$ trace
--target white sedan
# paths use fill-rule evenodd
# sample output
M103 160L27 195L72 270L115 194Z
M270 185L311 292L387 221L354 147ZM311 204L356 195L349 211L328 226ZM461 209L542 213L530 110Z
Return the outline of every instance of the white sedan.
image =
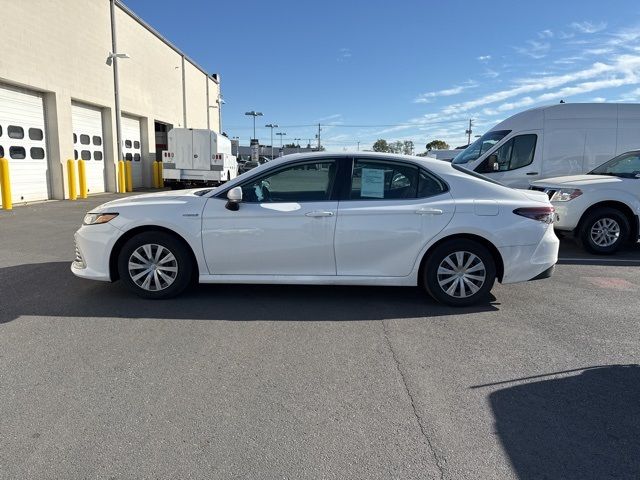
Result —
M556 211L556 221L554 225L556 230L573 233L586 250L598 254L613 254L627 241L636 242L640 235L640 151L631 151L618 156L604 163L587 174L552 178L531 182L531 189L547 193Z
M251 283L414 286L419 284L436 300L453 306L469 305L487 296L496 278L504 284L549 277L557 260L559 242L552 229L553 209L546 195L539 192L510 189L453 164L425 158L367 153L354 155L322 153L291 155L253 169L218 188L163 192L123 198L103 204L87 214L76 236L76 257L70 269L79 277L105 281L121 280L130 290L145 298L168 298L181 292L194 280L204 283Z

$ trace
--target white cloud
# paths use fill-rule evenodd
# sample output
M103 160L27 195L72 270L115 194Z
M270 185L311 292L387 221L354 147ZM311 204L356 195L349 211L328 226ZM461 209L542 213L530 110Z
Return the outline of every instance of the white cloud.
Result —
M428 92L421 94L414 99L414 103L429 103L435 98L441 97L445 97L457 95L468 89L477 87L477 82L470 81L465 84L456 86L449 88L436 91Z
M496 78L501 75L500 74L498 71L488 68L486 68L484 72L483 71L482 76L489 78Z
M593 23L588 21L584 21L582 22L575 22L571 23L570 27L574 29L581 33L590 34L596 33L604 30L607 26L606 22Z
M527 40L527 46L521 47L513 47L517 52L535 59L540 59L546 56L550 49L550 42L541 42L534 40Z
M489 61L492 57L491 55L482 55L477 57L477 60L483 62Z
M553 38L554 36L553 32L551 30L547 29L537 33L539 37L540 38L544 39L549 38Z
M595 97L591 99L591 102L597 103L601 103L606 102L606 98L604 97Z

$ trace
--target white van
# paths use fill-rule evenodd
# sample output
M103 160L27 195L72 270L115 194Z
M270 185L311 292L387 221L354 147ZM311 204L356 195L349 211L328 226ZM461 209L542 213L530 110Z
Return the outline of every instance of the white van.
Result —
M498 124L454 158L453 163L488 176L511 187L528 188L530 181L544 178L586 173L609 159L627 151L640 149L640 104L578 103L574 104L558 104L530 109L517 114Z

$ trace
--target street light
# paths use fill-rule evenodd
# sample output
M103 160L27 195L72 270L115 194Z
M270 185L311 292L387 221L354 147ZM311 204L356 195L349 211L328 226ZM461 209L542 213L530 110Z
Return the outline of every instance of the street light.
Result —
M286 134L285 132L276 132L276 135L280 136L281 148L282 150L283 146L283 136L287 135Z
M255 123L256 121L256 117L259 116L263 116L263 114L262 112L258 112L251 110L253 111L245 112L246 117L247 116L252 116L253 118L253 139L257 138L256 137L255 129L256 129Z
M272 161L274 159L273 144L273 130L274 128L278 128L278 124L273 124L272 123L265 125L266 128L270 128L271 130L271 144L270 142L271 148L271 157Z
M293 141L294 145L296 141L298 142L302 139L300 138L294 138ZM298 152L300 151L299 142L298 145L297 150Z

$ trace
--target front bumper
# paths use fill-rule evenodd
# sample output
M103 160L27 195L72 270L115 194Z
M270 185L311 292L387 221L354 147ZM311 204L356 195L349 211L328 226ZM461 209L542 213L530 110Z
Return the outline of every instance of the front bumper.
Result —
M110 223L98 225L83 225L75 234L76 258L71 265L71 271L78 277L102 281L111 281L110 270L109 266L110 254L115 243L123 232Z
M551 269L558 262L558 253L560 242L553 229L549 225L538 244L521 246L501 247L498 249L503 258L504 268L504 272L502 283L507 284L529 281L538 277L543 278L542 274ZM550 277L551 271L548 272Z

